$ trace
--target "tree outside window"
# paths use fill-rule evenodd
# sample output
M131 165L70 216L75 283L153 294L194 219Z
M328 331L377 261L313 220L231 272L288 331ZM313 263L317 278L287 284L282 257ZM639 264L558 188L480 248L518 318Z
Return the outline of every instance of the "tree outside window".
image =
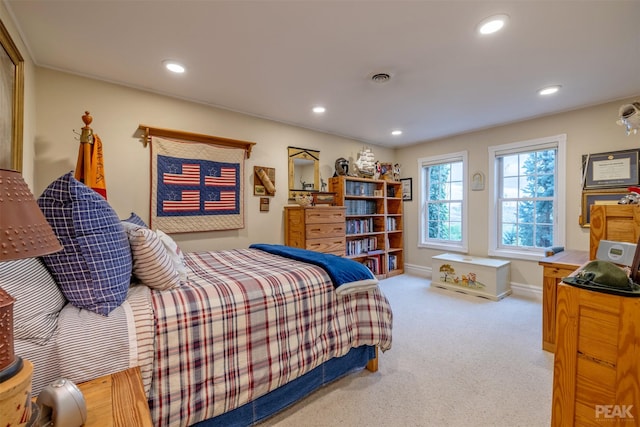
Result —
M509 246L543 248L553 245L554 225L554 215L553 204L555 192L556 149L515 154L500 158L502 176L500 182L502 187L501 196L499 200L500 207L502 245Z
M490 185L490 198L495 202L490 204L490 255L505 255L525 259L534 259L544 254L544 249L550 246L561 246L564 242L564 170L560 167L564 164L566 135L550 137L499 146L490 147L489 152L493 162L491 174L495 179L495 185Z
M419 159L418 162L422 173L421 186L421 224L420 245L428 247L465 251L466 243L465 228L466 224L465 199L466 190L465 186L466 168L466 151L445 156L439 156Z

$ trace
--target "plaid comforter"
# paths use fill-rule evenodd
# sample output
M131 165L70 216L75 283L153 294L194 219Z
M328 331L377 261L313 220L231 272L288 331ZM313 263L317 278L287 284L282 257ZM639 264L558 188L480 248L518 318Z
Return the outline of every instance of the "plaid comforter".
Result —
M329 359L346 354L350 348L365 345L378 345L383 351L391 348L391 309L385 296L378 290L343 296L337 295L327 274L319 267L253 249L239 249L224 251L185 254L189 270L189 283L177 289L151 292L156 318L156 343L153 379L148 400L156 426L186 426L231 410L257 398L302 375Z

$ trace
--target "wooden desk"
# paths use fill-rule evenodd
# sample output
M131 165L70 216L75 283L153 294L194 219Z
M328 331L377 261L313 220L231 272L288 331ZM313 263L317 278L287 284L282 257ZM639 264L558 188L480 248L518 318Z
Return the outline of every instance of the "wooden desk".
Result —
M87 408L87 421L83 427L152 427L152 423L146 395L143 388L140 370L136 367L89 381L78 385L84 396Z
M557 296L557 287L563 278L568 276L577 269L589 260L589 251L584 251L567 250L558 253L539 261L539 265L543 266L543 300L542 349L551 352L555 352L556 344L556 318Z

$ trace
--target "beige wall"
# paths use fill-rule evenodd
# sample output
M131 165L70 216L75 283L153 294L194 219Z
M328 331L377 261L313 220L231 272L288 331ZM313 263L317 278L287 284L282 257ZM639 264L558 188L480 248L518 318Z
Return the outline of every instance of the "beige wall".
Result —
M489 167L488 146L503 144L562 134L567 134L567 164L560 167L566 167L566 218L562 219L566 232L565 248L589 250L589 229L578 226L581 204L581 158L583 154L634 148L640 148L640 135L627 136L623 128L616 123L619 108L622 104L638 99L636 97L583 109L457 136L429 143L404 148L398 151L397 159L402 165L402 176L414 178L414 200L405 204L405 232L406 263L430 268L430 257L442 252L417 247L418 237L417 225L419 204L417 194L419 177L417 159L423 157L468 150L469 174L480 171L487 176ZM469 254L486 257L488 249L488 190L486 186L484 191L469 191L468 207L469 213ZM536 262L513 260L511 267L511 280L515 283L541 287L541 269Z
M321 150L321 172L325 179L333 173L333 161L339 157L354 158L363 143L231 112L34 66L3 4L0 1L0 17L25 58L25 98L23 174L36 196L55 178L73 169L75 165L78 143L74 130L82 128L81 115L88 109L94 117L93 127L104 141L106 174L110 202L122 218L132 210L147 218L149 213L149 149L142 145L137 127L144 124L257 142L251 157L246 163L246 228L242 230L179 235L175 237L186 250L197 250L244 247L253 242L281 242L283 237L282 208L288 202L286 198L287 174L286 147L290 145ZM588 230L578 227L581 200L580 179L581 154L640 147L640 136L626 136L623 129L615 123L620 104L636 100L638 96L575 111L494 128L395 150L372 146L377 159L402 163L402 176L414 178L414 200L405 203L405 234L406 262L411 267L428 270L435 251L417 248L418 183L417 158L463 150L469 150L469 172L488 172L488 146L562 134L567 134L567 213L564 223L567 231L566 246L571 249L588 249ZM472 255L487 255L488 193L487 189L469 193L470 228L469 247ZM253 196L251 172L255 164L276 168L277 196L271 199L271 212L259 213L259 198ZM541 287L541 269L534 261L513 261L512 266L512 282Z
M94 118L92 128L103 140L108 200L122 219L133 210L147 220L149 216L149 203L150 151L143 145L138 124L186 131L256 142L250 158L245 163L245 228L240 230L173 235L186 251L245 247L254 242L283 243L283 206L287 204L287 172L288 168L287 145L320 150L321 174L326 181L333 173L335 158L342 157L354 159L363 146L361 142L338 137L138 90L43 68L36 68L38 121L35 148L35 191L38 196L48 184L59 176L75 168L79 140L72 130L79 131L83 125L81 118L85 110L89 110ZM269 212L259 212L259 197L253 196L253 165L276 168L276 196L272 198ZM393 161L393 150L372 146L377 159Z

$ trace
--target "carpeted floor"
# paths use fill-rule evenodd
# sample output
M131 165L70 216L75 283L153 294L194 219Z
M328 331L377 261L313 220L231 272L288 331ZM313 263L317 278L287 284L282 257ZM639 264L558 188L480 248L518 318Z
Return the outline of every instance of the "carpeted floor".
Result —
M541 302L510 296L498 302L432 287L427 279L403 275L381 281L381 286L392 306L394 313L393 345L391 350L381 355L377 374L366 371L354 373L319 390L285 411L264 422L261 426L351 426L364 425L387 426L479 426L532 427L549 425L552 391L553 355L541 350Z

